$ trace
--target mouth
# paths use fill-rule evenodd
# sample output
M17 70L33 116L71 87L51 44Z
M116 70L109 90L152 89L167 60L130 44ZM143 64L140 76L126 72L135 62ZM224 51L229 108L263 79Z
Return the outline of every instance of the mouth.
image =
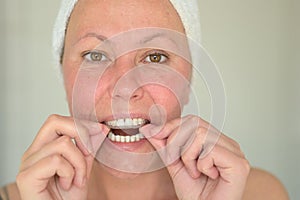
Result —
M102 122L106 125L111 129L108 135L108 139L113 142L126 143L131 143L138 142L141 140L145 139L145 137L143 134L139 133L139 128L150 123L150 121L146 119L140 118L121 118L123 119L119 119L108 121Z

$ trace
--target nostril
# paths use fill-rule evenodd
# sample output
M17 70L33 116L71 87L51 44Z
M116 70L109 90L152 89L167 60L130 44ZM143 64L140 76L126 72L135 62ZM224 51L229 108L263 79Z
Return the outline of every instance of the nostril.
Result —
M122 79L122 81L119 81L115 86L110 88L110 92L112 97L115 98L120 98L126 100L134 99L138 99L142 97L144 92L143 87L141 87L135 80L129 79L131 80L126 79Z
M131 99L139 99L143 97L144 93L143 88L137 88L133 93L131 96Z
M139 95L135 94L131 96L133 97L132 98L136 99L137 97L138 99Z

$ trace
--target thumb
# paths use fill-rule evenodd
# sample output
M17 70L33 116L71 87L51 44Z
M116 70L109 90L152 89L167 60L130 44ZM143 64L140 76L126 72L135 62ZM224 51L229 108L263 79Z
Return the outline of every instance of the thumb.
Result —
M110 130L106 125L101 124L97 126L99 126L99 130L93 134L90 134L90 147L91 145L90 151L91 149L91 154L95 157L99 149L103 143Z
M166 145L166 139L158 137L157 136L160 131L162 128L162 127L151 124L149 124L140 128L139 131L142 135L143 134L156 150L160 150L162 148Z
M179 160L180 156L180 150L179 152L177 147L176 147L171 143L167 144L167 139L169 138L164 138L158 137L159 133L156 135L158 129L161 129L161 127L149 124L141 128L140 129L140 133L142 133L156 150L160 157L166 167L172 166L175 162Z
M86 158L87 170L87 179L89 179L91 175L91 173L93 166L94 160L94 156L93 156L90 154L85 157Z
M148 124L144 126L143 125L140 129L139 127L139 132L143 134L147 139L152 138L160 139L164 139L164 136L160 134L162 132L163 128L163 126L159 126L152 124Z

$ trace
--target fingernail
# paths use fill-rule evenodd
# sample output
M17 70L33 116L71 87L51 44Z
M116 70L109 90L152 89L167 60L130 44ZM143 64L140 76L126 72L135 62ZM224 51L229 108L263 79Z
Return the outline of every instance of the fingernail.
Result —
M147 138L153 137L158 134L161 130L162 128L161 126L157 126L150 124L145 126L144 126L139 129L140 133L141 133L147 137L149 137Z
M146 125L142 127L139 129L140 133L141 133L147 137L151 137L155 135L156 131L155 132L156 126L152 125L153 124L149 124L147 125Z
M106 137L106 136L101 134L99 135L94 136L91 138L92 148L92 155L95 156L102 144Z
M100 129L100 130L103 134L107 134L110 130L110 128L105 125L101 124Z
M83 177L81 181L81 187L85 186L87 180L86 177Z
M148 125L142 126L139 130L140 133L150 133L150 129L151 130L153 125L149 124Z
M151 136L154 136L158 134L162 129L162 127L160 126L156 126L154 127L150 130L151 134Z

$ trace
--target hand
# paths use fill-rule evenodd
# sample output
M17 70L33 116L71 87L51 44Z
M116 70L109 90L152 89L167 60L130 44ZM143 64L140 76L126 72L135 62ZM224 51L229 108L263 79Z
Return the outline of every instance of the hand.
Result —
M108 132L108 128L98 123L86 122L90 126L84 126L83 123L74 123L74 119L70 117L66 117L55 115L51 115L41 128L32 144L24 154L22 158L20 169L17 179L17 185L23 200L54 200L58 199L69 200L82 200L87 199L87 183L94 159L93 152L88 151L94 148L94 150L99 148ZM92 131L85 127L101 126ZM80 130L81 137L77 134L77 130ZM102 134L96 131L94 130L101 130ZM85 149L88 144L89 150ZM76 140L73 143L72 139Z
M188 116L181 119L176 119L169 122L163 127L148 125L140 129L140 130L148 139L157 150L163 161L166 165L173 182L177 195L180 200L198 200L202 199L221 200L227 199L234 200L240 200L242 197L247 178L250 170L249 164L237 143L221 133L214 128L208 123L196 116Z

